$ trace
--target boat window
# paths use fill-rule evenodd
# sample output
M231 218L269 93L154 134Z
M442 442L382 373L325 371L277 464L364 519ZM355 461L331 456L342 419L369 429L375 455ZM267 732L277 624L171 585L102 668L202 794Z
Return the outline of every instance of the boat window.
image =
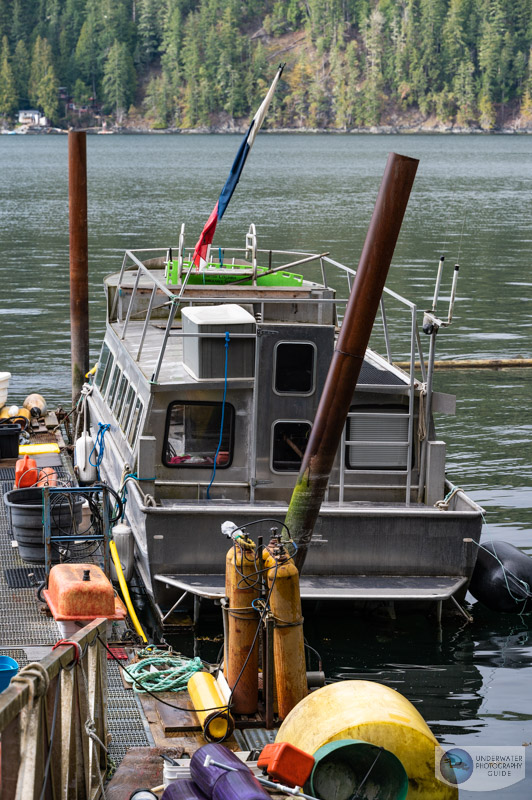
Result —
M107 381L109 376L110 368L112 365L112 358L110 349L104 341L101 352L96 372L94 379L94 383L97 388L101 388L107 376Z
M233 454L234 424L235 410L231 404L226 403L223 418L223 430L219 449L223 403L190 402L184 403L176 401L169 406L167 417L166 432L163 454L163 462L166 466L177 467L212 467L217 450L216 468L226 468L231 465Z
M126 391L128 384L128 380L125 374L123 374L119 384L119 387L113 400L111 405L112 411L116 419L119 419L120 413L125 397Z
M400 405L391 404L374 406L364 405L351 407L346 424L346 440L345 461L347 469L358 470L406 470L408 463L408 409Z
M294 421L276 421L273 426L272 459L272 471L277 472L298 472L301 465L302 457L306 448L312 424L308 422Z
M127 431L128 423L135 395L135 391L132 386L130 386L123 406L119 421L120 427L124 433Z
M128 441L132 448L134 447L139 427L139 425L142 415L143 405L141 399L137 398L132 416L131 424L128 437Z
M274 358L274 389L277 394L313 394L315 387L316 357L315 359L316 348L313 342L280 342L275 345Z
M100 388L100 392L103 398L104 394L105 395L110 378L113 370L114 362L114 357L112 353L111 353L108 360L106 370L103 376L102 383Z
M119 383L122 372L116 364L109 384L108 405L112 410L112 407L115 399Z

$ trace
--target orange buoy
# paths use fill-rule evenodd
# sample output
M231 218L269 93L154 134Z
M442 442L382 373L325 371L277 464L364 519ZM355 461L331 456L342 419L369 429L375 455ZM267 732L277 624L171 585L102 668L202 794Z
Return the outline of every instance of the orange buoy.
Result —
M267 578L270 595L269 605L274 619L274 663L278 710L280 718L284 719L289 713L308 693L304 647L303 622L299 584L299 573L293 561L278 538L274 537L263 553L264 564L268 569Z
M15 468L15 480L14 489L34 486L38 479L38 474L36 461L25 454L24 457L17 460Z
M252 602L260 596L260 576L258 572L254 542L243 536L238 538L228 552L226 559L226 595L229 601L228 616L228 638L226 672L227 683L234 691L232 699L232 712L239 714L254 714L258 709L258 641L257 628L259 624L259 614L252 606Z
M52 467L43 467L39 472L38 480L36 485L39 487L49 486L53 487L57 486L58 481L57 474L56 470Z

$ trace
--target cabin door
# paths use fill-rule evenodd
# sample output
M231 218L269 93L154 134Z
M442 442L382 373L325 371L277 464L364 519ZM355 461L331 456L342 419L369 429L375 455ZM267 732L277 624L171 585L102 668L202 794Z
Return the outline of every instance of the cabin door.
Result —
M258 327L258 340L259 360L256 381L257 401L256 442L256 498L285 500L289 497L297 476L333 352L334 326L300 325L276 326L275 332L265 324Z

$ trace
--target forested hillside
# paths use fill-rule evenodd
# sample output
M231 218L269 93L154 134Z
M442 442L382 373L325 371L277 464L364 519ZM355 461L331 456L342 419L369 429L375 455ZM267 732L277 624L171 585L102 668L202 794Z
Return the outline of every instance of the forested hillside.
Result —
M91 124L108 114L118 124L136 123L155 128L227 127L246 118L260 101L280 61L288 62L267 121L268 127L349 129L422 120L488 130L512 120L524 126L532 120L532 0L0 0L0 114L7 122L22 108L38 108L55 124Z

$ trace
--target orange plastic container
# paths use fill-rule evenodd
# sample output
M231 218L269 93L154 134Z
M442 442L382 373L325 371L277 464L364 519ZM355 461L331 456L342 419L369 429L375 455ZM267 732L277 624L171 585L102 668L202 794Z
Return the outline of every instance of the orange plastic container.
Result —
M43 467L39 472L37 487L43 487L48 486L53 487L57 486L57 473L53 467Z
M270 777L290 786L303 786L310 777L315 761L313 756L286 742L267 744L263 749L257 763L258 767L267 771Z
M81 564L67 564L54 565L50 571L48 587L43 594L56 621L81 620L90 620L100 617L115 620L125 619L127 613L122 601L117 597L109 580L98 566L89 563Z
M33 486L38 480L37 462L26 454L22 459L18 459L15 468L15 481L14 488L24 488Z

